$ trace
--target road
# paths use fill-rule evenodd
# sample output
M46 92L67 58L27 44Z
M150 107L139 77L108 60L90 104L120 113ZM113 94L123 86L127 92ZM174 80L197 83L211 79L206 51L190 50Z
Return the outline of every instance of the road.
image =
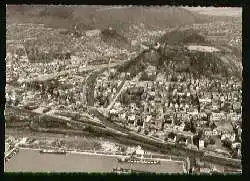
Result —
M218 157L210 155L206 155L204 151L198 150L189 149L184 147L180 147L169 143L160 141L146 136L141 135L133 131L130 131L123 127L107 119L104 115L97 111L98 113L98 117L105 125L113 128L127 134L129 136L124 136L121 138L116 138L118 139L130 142L138 141L143 147L147 148L156 147L160 152L174 155L187 158L188 156L189 158L189 168L193 167L197 158L200 158L201 160L210 162L227 166L235 168L239 168L239 166L241 162L240 160L230 159L223 157L218 158Z
M105 126L116 130L122 132L126 134L129 132L126 128L121 127L121 126L114 123L108 120L108 118L106 117L95 108L89 108L89 111L90 113L95 115Z
M96 109L96 108L89 109L89 111L96 116L99 120L103 122L107 129L108 128L112 128L112 130L100 128L88 130L91 131L89 132L93 131L93 133L103 134L106 135L106 133L111 136L115 139L124 144L133 144L142 145L143 148L146 149L152 150L159 151L165 154L171 154L182 157L189 157L190 159L190 168L194 165L196 158L201 158L199 159L203 160L208 157L203 153L205 152L185 148L183 147L178 147L175 145L163 142L153 139L149 137L143 136L131 131L126 128L111 121ZM217 157L212 157L214 156L209 155L209 160L214 163L218 164L221 163L222 165L226 165L238 168L238 164L236 165L234 160L230 161L230 164L227 160L227 159L222 158L221 157L219 163ZM45 131L45 133L47 129L40 129L40 130L35 127L36 132L37 131ZM62 133L61 129L57 129L58 130L56 131ZM56 129L51 129L50 132L55 132L52 130L56 130ZM69 130L67 131L63 134L67 134ZM77 129L76 131L72 130L73 132L77 132ZM75 123L79 124L77 123L79 122L74 122ZM85 134L83 133L78 133L81 134Z
M95 108L93 109L89 109L90 113L91 112L100 120L105 124L105 126L121 132L126 134L124 136L120 136L119 139L123 139L129 142L141 142L142 145L146 147L153 147L157 147L159 152L160 151L165 152L177 155L188 156L190 157L191 165L193 165L196 158L199 157L203 157L203 153L199 151L192 150L180 147L180 148L175 147L175 145L170 145L166 143L142 136L130 131L126 128L115 123L111 121L105 116L96 109ZM93 98L94 94L94 90L96 79L99 73L99 71L93 73L88 77L87 82L88 87L87 92L88 90L87 98L88 106L93 106L94 104L94 100ZM74 73L74 70L66 70L68 71L63 71L59 73L55 73L47 75L41 76L40 77L36 79L27 80L25 81L40 80L45 80L52 79L58 76L63 75L70 73ZM79 68L80 72L92 70L97 70L115 66L119 65L121 63L112 63L114 64L106 65L100 65L84 67ZM112 107L115 101L119 96L126 86L126 83L124 83L120 90L108 108L109 109Z
M107 111L109 111L113 106L115 102L121 94L127 87L127 83L129 82L125 81L123 82L125 83L122 83L120 90L117 91L119 91L114 98L111 103L107 108Z
M97 76L98 78L98 74L99 74L106 69L104 67L103 69L98 71L98 70L91 73L86 80L86 92L87 106L94 106L94 92Z
M156 148L163 153L171 154L176 155L182 156L186 157L189 156L191 161L191 164L193 164L195 160L195 157L200 157L198 156L202 153L198 153L198 151L190 150L180 147L181 148L176 148L176 146L171 144L170 144L160 141L141 135L129 130L126 128L115 123L111 121L105 116L96 109L91 109L92 113L96 115L98 119L102 121L105 125L106 127L110 127L116 130L118 130L128 135L126 136L117 138L120 140L122 139L124 141L130 143L138 142L142 145L147 148L152 148L152 147Z

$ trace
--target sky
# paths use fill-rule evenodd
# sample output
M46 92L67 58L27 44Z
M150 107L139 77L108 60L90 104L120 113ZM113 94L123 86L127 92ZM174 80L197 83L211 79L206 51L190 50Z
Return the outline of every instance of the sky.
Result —
M185 9L189 9L188 10L197 12L201 14L215 15L220 16L238 16L238 17L242 15L242 8L240 7L217 7L219 8L215 7L184 7Z

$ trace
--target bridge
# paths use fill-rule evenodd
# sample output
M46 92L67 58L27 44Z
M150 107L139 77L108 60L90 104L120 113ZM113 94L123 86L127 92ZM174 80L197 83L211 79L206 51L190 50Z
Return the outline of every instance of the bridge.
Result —
M20 141L15 144L13 149L6 151L5 156L5 158L7 158L17 149L19 145L24 143L26 140L26 138L22 138Z

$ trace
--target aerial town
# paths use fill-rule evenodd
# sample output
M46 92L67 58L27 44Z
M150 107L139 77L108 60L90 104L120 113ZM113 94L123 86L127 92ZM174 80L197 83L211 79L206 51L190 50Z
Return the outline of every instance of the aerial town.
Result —
M175 28L166 28L157 30L149 30L142 24L130 26L130 31L118 36L115 29L110 26L104 30L96 29L80 31L75 24L70 31L65 29L48 27L43 24L27 23L7 23L6 39L6 93L5 124L6 128L5 149L5 155L6 169L13 170L23 169L13 166L15 159L29 149L36 150L41 154L53 153L68 154L75 153L99 155L105 155L118 158L115 165L108 170L118 173L144 172L191 173L224 173L241 172L241 165L242 99L241 76L234 72L236 68L241 72L241 49L241 21L218 21L206 23L186 25L177 29L177 32L184 32L191 29L205 37L204 43L190 42L179 45L171 45L171 38L162 39L166 34L176 32ZM218 64L214 65L212 60L204 69L199 67L201 63L193 60L191 56L198 57L203 53L208 57L221 57L223 69L217 68ZM179 68L187 62L191 62L189 69ZM212 76L207 73L210 69L215 72ZM224 74L224 70L227 65L229 71ZM93 164L101 160L93 158ZM180 58L175 58L175 51ZM84 166L88 172L88 166Z

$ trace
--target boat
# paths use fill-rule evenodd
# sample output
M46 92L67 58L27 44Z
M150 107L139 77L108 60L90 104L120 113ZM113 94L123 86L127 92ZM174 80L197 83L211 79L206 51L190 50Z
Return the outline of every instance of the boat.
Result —
M66 151L64 150L51 150L43 149L39 151L41 152L39 153L43 153L54 154L66 154Z
M133 171L130 169L126 169L118 167L117 168L113 168L113 173L130 173Z
M117 167L115 168L113 168L113 173L122 174L137 173L148 173L144 171L130 169Z
M123 163L131 163L146 164L160 164L160 161L151 159L146 159L140 158L142 159L134 158L125 158L119 159L118 157L118 162Z

